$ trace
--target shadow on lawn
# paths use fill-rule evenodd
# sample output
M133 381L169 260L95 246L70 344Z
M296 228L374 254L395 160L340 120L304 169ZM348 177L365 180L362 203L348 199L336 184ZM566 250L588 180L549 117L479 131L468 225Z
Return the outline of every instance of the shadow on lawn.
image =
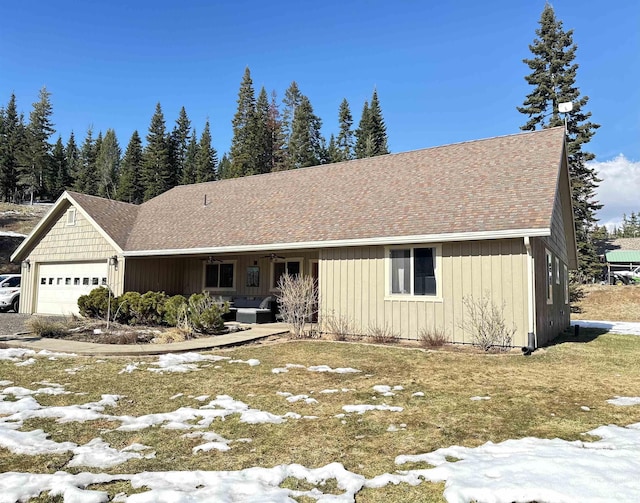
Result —
M604 328L590 328L580 327L577 334L574 325L570 329L564 332L556 338L548 343L545 347L550 347L565 343L588 343L609 332L609 330Z

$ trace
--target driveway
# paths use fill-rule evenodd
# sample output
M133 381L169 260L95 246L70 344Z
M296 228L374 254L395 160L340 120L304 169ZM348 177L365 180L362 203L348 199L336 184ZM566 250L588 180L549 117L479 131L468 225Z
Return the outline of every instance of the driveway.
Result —
M0 336L10 336L20 332L29 331L26 327L26 321L32 316L27 314L19 314L12 312L0 312Z

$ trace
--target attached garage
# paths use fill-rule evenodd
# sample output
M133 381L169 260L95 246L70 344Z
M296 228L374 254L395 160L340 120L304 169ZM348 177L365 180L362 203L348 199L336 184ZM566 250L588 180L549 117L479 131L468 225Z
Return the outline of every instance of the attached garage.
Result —
M74 263L39 263L38 282L36 297L36 314L78 314L77 300L81 295L85 295L99 286L107 286L108 270L108 265L106 261L98 262Z

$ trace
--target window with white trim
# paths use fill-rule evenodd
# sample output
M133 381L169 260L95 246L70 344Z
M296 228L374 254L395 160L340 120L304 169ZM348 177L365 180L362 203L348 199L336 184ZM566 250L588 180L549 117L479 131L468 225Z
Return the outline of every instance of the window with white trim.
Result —
M223 262L209 263L205 263L204 280L204 288L214 290L235 290L235 274L236 272L235 261L221 261Z
M394 248L389 250L389 291L391 295L437 296L436 267L436 249L432 247L416 247L414 248Z
M72 207L67 210L66 215L66 225L68 226L72 226L76 224L76 208Z
M546 273L546 298L547 304L553 303L553 258L551 252L545 249L547 270Z
M564 271L564 300L565 304L569 305L569 280L568 269L567 265L563 265Z
M555 260L555 281L557 285L560 285L560 262L558 257L556 257Z
M272 262L271 273L271 290L278 289L278 285L281 278L285 273L291 276L296 276L302 274L302 259L298 258L294 258L290 259L285 259Z

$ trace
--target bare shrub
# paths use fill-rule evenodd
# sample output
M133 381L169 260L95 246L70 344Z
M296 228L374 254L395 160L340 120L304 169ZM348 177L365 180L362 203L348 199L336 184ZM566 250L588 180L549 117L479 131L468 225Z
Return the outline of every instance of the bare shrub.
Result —
M377 325L369 327L368 331L367 336L372 342L377 343L394 343L398 341L399 335L391 328L386 324L382 326Z
M172 328L155 336L152 341L155 344L165 344L181 342L194 338L189 331L185 331L178 328Z
M323 320L324 332L330 334L331 338L336 341L342 341L346 340L347 336L354 334L354 326L352 321L349 317L342 315L337 317L332 310L332 314L327 316Z
M300 338L305 335L305 325L311 322L313 316L317 311L317 286L315 280L310 276L293 275L285 274L280 278L277 286L280 292L278 300L280 313L284 322L290 325L293 337Z
M444 330L440 329L428 329L424 328L419 331L418 336L419 343L423 347L441 347L448 343L449 340Z
M465 296L462 301L466 311L466 315L464 321L458 326L462 329L470 334L473 345L482 348L485 352L493 348L500 348L505 349L511 346L513 336L516 331L515 326L508 328L504 317L505 302L500 307L492 302L488 291L480 299L476 299L471 296Z
M69 333L70 326L70 322L67 320L62 321L49 319L44 317L34 316L27 320L26 325L30 332L40 337L49 338L59 338L63 337Z

